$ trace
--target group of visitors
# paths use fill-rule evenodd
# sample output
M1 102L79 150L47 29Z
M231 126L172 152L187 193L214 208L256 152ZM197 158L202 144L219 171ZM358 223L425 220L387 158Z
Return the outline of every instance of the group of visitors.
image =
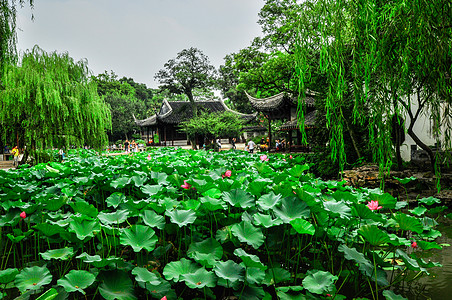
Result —
M133 152L137 152L140 150L138 149L139 145L134 141L136 140L132 140L132 142L129 142L127 139L124 144L124 149L126 153Z

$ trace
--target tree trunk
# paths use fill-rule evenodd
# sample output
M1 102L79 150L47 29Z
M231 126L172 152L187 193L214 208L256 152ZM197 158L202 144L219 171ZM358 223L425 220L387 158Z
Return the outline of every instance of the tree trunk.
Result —
M435 155L430 147L423 143L412 130L412 124L410 124L410 126L407 131L408 135L414 140L417 145L427 153L430 159L432 170L434 173L436 169L436 162Z
M349 125L348 121L344 118L343 118L348 131L355 151L358 157L358 159L361 159L361 155L358 147L357 144L355 137L354 132Z

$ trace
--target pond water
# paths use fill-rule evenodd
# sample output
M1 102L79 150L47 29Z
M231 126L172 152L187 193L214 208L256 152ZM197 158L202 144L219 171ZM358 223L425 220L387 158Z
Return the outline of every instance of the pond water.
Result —
M405 295L409 299L420 299L418 300L430 299L435 300L452 299L452 221L446 218L442 218L437 222L441 222L437 229L441 231L442 235L435 241L439 244L449 244L449 247L445 247L441 250L433 249L425 252L422 256L426 261L438 262L442 264L442 267L436 267L428 269L430 273L430 276L425 276L419 280L418 284L411 286Z

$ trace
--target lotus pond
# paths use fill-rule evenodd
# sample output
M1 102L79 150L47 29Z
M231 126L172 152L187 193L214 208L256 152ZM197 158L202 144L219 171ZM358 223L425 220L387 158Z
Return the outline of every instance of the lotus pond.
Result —
M354 189L338 181L324 181L312 175L302 157L277 154L265 156L238 151L216 153L168 148L107 158L85 150L74 151L63 163L54 162L0 172L0 299L178 299L405 299L395 292L397 288L429 274L429 269L440 264L422 258L422 251L443 248L434 240L441 236L436 219L444 208L434 197L418 199L414 206L376 189Z

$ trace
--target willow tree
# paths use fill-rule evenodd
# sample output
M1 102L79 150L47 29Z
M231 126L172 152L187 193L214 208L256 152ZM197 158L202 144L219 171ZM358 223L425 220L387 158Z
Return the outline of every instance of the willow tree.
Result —
M355 122L361 122L361 115L368 115L370 120L369 128L370 140L375 159L383 170L389 170L394 153L391 120L399 120L399 116L407 116L407 132L419 146L429 154L432 166L437 170L435 153L414 133L413 126L421 114L431 116L434 136L446 150L451 148L451 130L449 106L451 102L452 90L451 78L452 52L452 6L449 0L414 0L408 1L354 0L342 1L325 0L321 1L305 1L300 12L300 20L306 19L306 14L320 21L314 29L309 27L312 23L300 21L297 54L297 64L301 88L309 82L311 74L318 71L311 68L309 62L309 52L312 41L318 41L320 71L324 73L327 79L326 94L326 106L328 125L331 130L332 155L344 163L344 149L343 129L345 125L342 111L346 103L345 94L352 88L354 96L354 110Z
M37 150L72 145L82 145L86 143L94 147L101 147L107 143L106 130L111 127L110 111L108 107L98 95L95 82L90 80L86 60L76 62L66 53L60 54L56 52L48 53L36 46L32 50L24 53L18 66L11 64L6 66L3 84L0 90L0 128L4 142L18 144L33 150Z
M23 6L27 1L32 8L34 0L25 1L25 0L14 1L16 0L0 0L0 71L3 72L5 65L10 62L14 61L16 54L16 16L17 4ZM1 80L2 73L0 73L0 78Z

